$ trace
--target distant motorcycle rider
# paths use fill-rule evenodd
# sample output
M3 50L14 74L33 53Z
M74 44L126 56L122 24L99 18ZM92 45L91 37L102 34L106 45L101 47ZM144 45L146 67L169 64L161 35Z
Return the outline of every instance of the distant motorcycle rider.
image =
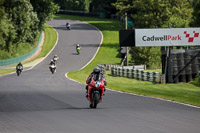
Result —
M86 96L88 99L88 85L89 85L91 81L94 76L96 77L103 76L101 77L104 82L105 87L107 84L106 80L105 79L105 75L104 77L103 73L100 72L100 68L98 66L94 68L92 73L89 75L86 81L86 85L87 83L86 88ZM106 90L104 87L104 92Z
M81 48L79 44L76 44L76 48L77 54L80 54L80 48Z
M57 63L59 58L57 55L54 55L53 60L56 64Z
M19 62L16 67L16 69L20 69L23 70L23 66L21 62Z
M16 67L16 71L18 75L19 77L19 75L22 71L23 70L23 66L21 62L19 62ZM19 74L18 72L19 70Z
M67 21L66 26L69 31L71 28L71 26Z
M56 64L54 60L52 58L51 61L49 65L50 65L49 68L51 70L52 65L56 67ZM55 71L56 73L56 68Z

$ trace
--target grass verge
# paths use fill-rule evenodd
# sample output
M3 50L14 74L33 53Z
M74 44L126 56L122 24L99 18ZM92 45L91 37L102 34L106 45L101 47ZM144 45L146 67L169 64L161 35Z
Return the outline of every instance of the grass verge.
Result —
M151 82L145 81L139 81L134 79L130 79L122 77L114 77L109 74L109 72L108 71L106 75L106 79L108 83L108 88L115 90L143 95L148 96L156 97L180 102L197 106L200 106L200 88L197 81L189 83L171 84L155 84ZM101 30L103 34L104 38L103 43L96 57L95 58L88 66L81 70L77 71L73 71L68 73L68 77L76 80L80 82L85 83L85 81L95 65L100 64L119 64L120 62L120 58L118 58L118 52L119 48L118 39L119 41L118 34L118 29L122 29L122 25L118 21L107 19L92 18L76 16L62 15L57 15L56 18L60 18L83 21L91 24L95 26Z
M45 57L51 49L52 49L56 42L57 38L57 34L55 30L49 26L50 25L45 24L45 30L44 28L45 35L44 44L43 44L41 53L36 57L30 61L25 63L24 66L26 66L26 64L31 64L31 62L34 62L33 64L35 64L34 59L35 60L39 58ZM6 68L4 69L0 69L0 75L6 74L8 73L15 72L15 66L10 66L10 68L9 66L7 70Z

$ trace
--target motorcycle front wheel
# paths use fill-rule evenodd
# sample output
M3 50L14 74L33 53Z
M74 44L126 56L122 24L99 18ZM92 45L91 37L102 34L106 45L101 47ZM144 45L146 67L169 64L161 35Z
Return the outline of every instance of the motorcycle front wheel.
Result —
M17 70L17 76L19 76L21 72L20 70Z
M56 70L51 69L52 74L54 74L54 71Z
M90 108L93 108L93 104L90 104Z
M96 108L98 103L99 97L99 93L95 93L94 96L93 100L94 98L93 103L93 107Z

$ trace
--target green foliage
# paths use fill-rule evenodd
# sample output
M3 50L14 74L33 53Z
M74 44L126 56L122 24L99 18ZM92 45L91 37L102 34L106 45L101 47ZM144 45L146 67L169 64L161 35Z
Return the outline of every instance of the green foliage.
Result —
M0 15L1 13L0 18L0 49L3 50L10 51L10 46L16 37L16 30L15 30L13 25L11 21L10 20L9 18L8 20L8 14L6 14L5 9L4 5L3 7L4 0L1 0L0 7L1 7L0 10Z
M32 5L26 0L8 0L0 2L2 3L0 11L3 14L0 19L0 25L2 25L0 29L0 36L1 34L2 38L0 38L0 46L2 50L5 50L9 52L11 56L15 56L16 53L15 53L19 43L26 42L27 42L31 43L35 41L35 37L37 36L38 32L38 22L37 16L33 11Z
M12 57L8 52L1 50L0 51L0 60L7 59Z
M170 18L167 23L168 23L168 27L173 28L182 28L189 27L189 23L190 23L192 17L192 13L193 11L192 6L189 0L173 0L175 1L171 2L168 3L169 7L169 14Z
M92 7L92 12L106 12L108 14L113 13L111 14L116 13L116 10L112 4L113 3L117 2L115 1L117 0L104 0L106 1L100 0L92 0L91 5L92 5L91 9Z
M59 6L57 4L53 3L53 0L30 0L31 5L32 4L34 12L37 12L37 14L39 21L39 27L40 31L42 29L44 24L47 20L51 20L53 18L54 14L55 13L59 10Z
M135 0L134 2L133 0L133 5L134 13L131 14L132 17L134 21L134 25L139 28L158 28L162 27L162 26L170 17L168 11L168 6L167 1L159 0Z
M4 56L1 58L10 57L14 57L18 55L23 54L24 48L28 48L26 51L30 50L35 41L37 36L46 20L51 20L49 19L53 18L53 14L58 10L58 6L52 2L54 1L52 0L33 0L35 1L29 0L0 0L0 49L4 51L9 53L10 56ZM31 3L29 2L33 2L34 8L34 12L33 7Z
M132 60L135 65L147 65L147 67L155 68L160 67L161 63L161 55L160 48L158 47L132 47L130 51Z
M126 12L131 16L134 21L134 24L136 28L152 28L171 27L188 27L189 25L190 20L192 16L192 7L190 1L186 0L164 0L166 1L160 0L117 0L117 1L114 5L120 14L124 14Z
M193 9L194 7L193 14L193 19L191 23L191 26L195 27L199 27L200 23L200 0L193 0Z
M117 0L115 1L117 2L111 4L117 9L115 10L119 11L117 13L121 15L124 15L125 13L125 12L129 14L133 13L133 7L132 9L133 5L133 0Z
M59 5L61 9L67 10L82 11L88 11L89 9L89 5L91 0L54 0L55 3Z

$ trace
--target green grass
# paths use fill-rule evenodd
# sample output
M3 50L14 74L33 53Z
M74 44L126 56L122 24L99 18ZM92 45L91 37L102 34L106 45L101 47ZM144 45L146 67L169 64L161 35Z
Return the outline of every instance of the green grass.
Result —
M173 101L177 101L194 105L199 106L200 106L200 87L192 83L186 83L188 84L183 83L177 84L156 84L151 82L145 81L139 81L134 79L130 79L122 77L113 77L108 74L106 74L106 78L108 83L108 88L111 88L115 90L119 90L120 91L133 93L142 95L149 96L157 97L165 99L169 99ZM120 80L120 84L119 82Z
M37 58L44 57L48 54L48 53L54 46L56 42L57 38L57 34L55 30L51 27L49 25L45 24L45 31L44 29L45 34L45 38L41 53L39 54L41 55L37 56Z
M114 90L118 90L120 91L133 93L142 95L155 97L181 102L198 106L200 106L200 88L198 84L198 80L190 83L170 84L156 84L151 82L145 81L138 81L138 80L121 77L114 77L110 75L108 71L107 70L106 78L108 85L107 87ZM100 64L120 64L120 58L118 58L119 43L118 32L119 29L122 29L122 26L118 21L107 19L92 18L76 16L62 15L57 15L56 18L62 18L74 20L78 20L86 22L91 24L97 27L102 31L104 38L103 43L97 55L93 61L86 67L83 69L79 71L73 71L68 73L68 77L84 83L87 78L89 74L92 70L95 65ZM150 71L161 71L160 69L156 70L147 70Z
M0 75L7 74L13 72L15 72L15 69L0 69Z
M30 62L35 60L36 59L43 57L45 57L47 54L53 47L56 42L57 38L57 34L55 30L49 26L50 25L45 24L45 28L44 30L45 34L45 38L41 53L35 58L30 61L25 63L26 65L26 63L30 63ZM16 69L0 69L0 75L5 74L12 72L16 71L14 70ZM37 43L39 41L36 41L36 45ZM14 67L16 66L11 66ZM29 50L30 52L30 49Z
M148 69L144 71L153 72L162 72L162 69Z

